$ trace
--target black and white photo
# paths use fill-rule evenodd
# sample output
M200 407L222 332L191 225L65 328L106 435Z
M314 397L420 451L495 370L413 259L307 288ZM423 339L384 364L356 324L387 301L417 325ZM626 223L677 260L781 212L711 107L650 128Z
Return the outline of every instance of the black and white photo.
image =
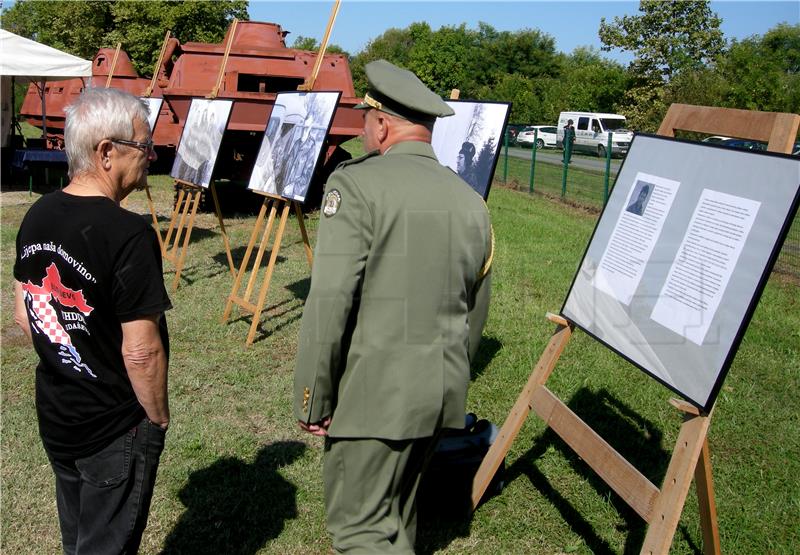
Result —
M284 92L278 94L268 122L248 187L252 190L300 202L304 201L341 93L337 92Z
M192 101L170 175L176 179L204 187L209 187L212 174L224 132L232 109L233 101L227 100L211 100L194 98Z
M142 97L141 100L148 106L149 112L148 119L148 123L151 133L152 133L155 127L163 102L163 98L146 97Z
M432 145L439 162L452 169L486 200L497 161L503 140L503 133L511 105L507 103L458 101L450 100L446 102L455 110L454 116L437 119L433 130Z

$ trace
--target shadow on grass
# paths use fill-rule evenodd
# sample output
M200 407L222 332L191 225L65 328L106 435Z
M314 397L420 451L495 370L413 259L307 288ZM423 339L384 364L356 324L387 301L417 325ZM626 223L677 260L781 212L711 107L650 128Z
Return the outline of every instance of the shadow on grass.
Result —
M573 531L583 539L587 547L594 553L616 553L615 549L595 531L591 523L572 502L553 487L547 477L536 466L535 462L550 448L556 448L575 471L591 485L597 494L610 500L612 505L625 522L617 528L627 534L623 553L639 553L647 530L646 522L603 481L595 473L564 441L548 428L534 443L531 449L507 469L505 476L507 484L523 474L550 501ZM635 412L605 389L595 392L582 388L566 403L569 407L653 483L661 485L671 454L662 447L663 436L653 423Z
M239 270L246 251L246 246L241 246L231 249L231 253L235 268ZM260 268L259 285L263 279L264 271L268 264L271 253L271 249L265 249L261 262ZM227 253L223 250L213 256L213 259L216 264L227 267L228 263ZM247 274L243 277L249 280L249 275L256 258L259 246L255 245L251 253L248 262ZM276 259L276 265L282 263L286 262L287 258L279 254ZM246 281L242 284L246 286Z
M206 468L193 472L178 495L186 510L166 539L163 554L217 555L222 553L245 555L256 553L270 540L278 536L284 528L284 522L297 516L296 487L281 476L278 470L300 457L306 448L302 442L287 441L267 445L260 450L252 464L233 457L221 458Z
M285 287L294 295L296 299L301 299L304 303L307 298L310 290L310 277L309 277L293 282Z
M503 346L501 342L495 337L491 336L483 336L481 342L470 370L470 378L472 382L479 377L498 352Z

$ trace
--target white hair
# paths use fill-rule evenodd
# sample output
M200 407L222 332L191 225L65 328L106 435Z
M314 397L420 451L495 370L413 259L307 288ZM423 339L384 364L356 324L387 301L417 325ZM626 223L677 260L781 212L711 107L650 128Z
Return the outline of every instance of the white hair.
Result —
M111 88L87 87L77 100L65 109L66 115L64 138L69 167L69 178L95 170L93 155L98 144L105 139L115 139L132 140L134 135L133 121L138 119L148 124L149 106L139 98L123 91Z

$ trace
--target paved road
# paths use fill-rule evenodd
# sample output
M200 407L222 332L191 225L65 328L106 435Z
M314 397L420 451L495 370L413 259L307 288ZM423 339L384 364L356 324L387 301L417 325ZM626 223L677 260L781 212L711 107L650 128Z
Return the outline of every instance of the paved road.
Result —
M601 173L605 171L605 159L589 156L575 155L572 159L570 167L596 171ZM536 158L537 164L539 162L557 165L562 165L562 151L554 149L546 149L537 151ZM531 149L525 149L517 147L509 147L508 152L510 157L520 158L530 160L532 154ZM621 159L617 158L612 158L611 163L611 176L615 177L621 163ZM502 153L505 153L505 147L502 147Z

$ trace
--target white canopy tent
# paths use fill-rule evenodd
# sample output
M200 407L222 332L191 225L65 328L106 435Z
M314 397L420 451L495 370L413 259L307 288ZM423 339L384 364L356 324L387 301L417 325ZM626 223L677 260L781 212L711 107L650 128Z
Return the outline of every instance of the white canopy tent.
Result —
M42 111L45 115L44 96L44 81L49 80L60 80L78 77L92 77L92 62L88 61L14 34L0 28L0 76L2 76L2 90L0 94L2 101L2 145L6 146L11 125L13 107L11 97L12 79L22 79L41 82Z

